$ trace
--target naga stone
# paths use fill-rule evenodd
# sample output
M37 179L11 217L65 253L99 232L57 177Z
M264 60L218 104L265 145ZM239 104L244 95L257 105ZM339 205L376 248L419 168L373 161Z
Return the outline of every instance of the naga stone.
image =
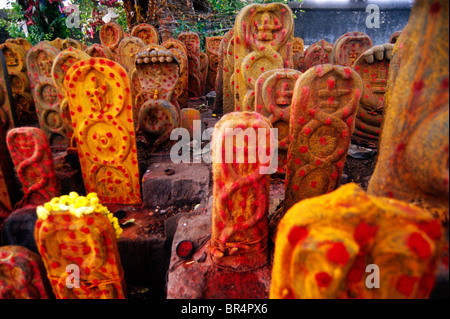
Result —
M334 46L323 39L322 39L309 46L305 51L304 61L302 68L303 72L307 71L310 68L317 65L325 64L329 64L331 60L331 53Z
M0 219L8 217L13 210L14 206L20 199L21 195L17 184L15 175L14 166L7 148L6 136L7 132L5 122L0 119ZM4 231L4 223L2 227Z
M215 36L213 37L206 37L205 41L206 43L206 55L207 53L209 63L208 68L208 73L206 84L206 93L213 91L216 91L216 79L218 71L219 63L220 49L220 44L224 36Z
M139 109L139 123L137 131L142 132L147 141L151 146L152 152L156 151L160 145L169 140L170 134L174 128L178 127L180 118L180 110L174 94L175 87L178 80L180 67L178 61L170 51L164 47L159 45L153 44L145 47L138 53L136 61L136 68L141 87L141 91L136 100L136 105ZM140 97L142 102L139 101Z
M302 38L297 37L293 37L292 52L293 50L293 69L301 71L302 65L303 65L304 55L304 42Z
M252 4L248 5L241 10L236 18L234 29L234 50L235 66L234 70L235 108L236 111L255 111L255 94L254 89L258 78L261 73L272 69L293 68L292 46L294 23L292 10L286 5L281 3L271 3L269 4Z
M86 48L86 46L77 40L69 38L65 39L64 39L61 44L61 50L65 50L71 48L76 49L82 51Z
M188 73L189 77L188 86L189 97L198 98L202 96L202 75L200 69L201 65L200 56L200 40L198 34L193 32L183 32L179 34L178 39L179 40L184 43L188 52Z
M71 116L66 97L66 90L64 86L64 81L66 74L72 65L82 60L85 60L91 58L88 54L80 50L70 47L65 50L60 52L56 57L53 63L52 68L52 76L55 87L58 93L58 98L62 101L60 105L60 112L62 120L64 124L65 130L70 141L70 146L73 146L73 129L71 121Z
M277 171L284 174L287 163L287 153L290 142L289 131L291 107L293 94L295 85L302 73L293 69L276 69L267 71L258 78L255 90L256 96L256 112L263 114L277 131L278 137L278 167Z
M232 30L229 30L222 38L219 46L218 53L218 63L216 79L215 86L216 93L216 97L214 101L214 106L213 113L219 113L219 114L223 113L224 93L224 75L225 59L227 59L226 54L227 47L232 35ZM230 97L230 95L227 96ZM233 100L234 103L234 99Z
M121 42L125 35L123 30L122 28L118 23L114 22L109 22L101 27L99 34L101 43L103 46L108 47L111 51L116 52L120 42Z
M388 81L389 85L385 105L383 124L377 163L368 187L368 194L389 197L414 203L429 210L443 222L448 221L449 213L449 57L448 49L449 45L449 3L445 1L430 1L419 0L414 3L408 23L396 44L398 57L394 56L393 60L398 58L400 62L398 70L390 73Z
M17 44L23 48L27 51L32 47L32 45L27 39L23 38L10 38L5 40L6 43L13 43Z
M50 285L46 276L46 272L41 257L35 253L22 246L11 245L0 247L0 299L48 299L53 297Z
M49 200L53 197L59 195L53 159L52 154L48 140L43 130L33 127L19 127L8 130L7 139L7 145L19 179L22 184L25 197L24 204L30 204L39 205Z
M59 50L62 50L62 40L61 38L57 38L51 41L43 41L53 46Z
M131 34L131 36L140 38L143 42L145 46L152 44L157 44L159 43L158 38L158 33L156 29L153 25L143 23L137 25L133 27Z
M268 250L267 246L268 236L268 213L270 174L265 173L263 169L266 164L260 153L265 153L267 147L274 142L271 133L271 124L265 117L255 112L232 112L223 116L215 126L212 141L213 198L211 244L211 259L217 266L238 271L245 271L261 267L268 262ZM260 145L265 150L260 150Z
M180 74L179 78L175 87L175 94L179 105L181 109L188 107L188 81L189 77L188 70L188 52L184 43L176 39L171 38L162 43L161 45L170 51L175 57L178 61L180 66Z
M284 204L285 211L301 200L331 192L338 186L343 170L354 127L354 121L362 90L362 81L356 72L350 67L338 66L327 64L313 67L304 73L295 85L290 118L290 143L288 151L288 158L285 183L286 187Z
M45 132L52 147L57 146L68 146L69 140L60 112L60 104L62 101L58 94L57 90L52 77L52 69L53 63L60 51L51 45L45 42L41 42L29 49L27 56L27 67L28 75L31 85L32 92L41 129Z
M120 64L128 71L133 67L135 62L136 56L140 49L145 46L144 42L139 38L131 36L132 37L127 37L122 40L119 45L117 51L117 62Z
M115 60L115 56L113 52L107 47L99 44L93 44L87 48L86 47L85 52L92 57L96 57L105 58L111 60Z
M130 84L126 71L117 63L106 59L98 58L91 58L87 60L79 61L70 68L66 75L64 84L71 114L71 119L86 192L96 192L102 203L141 204L140 182L134 126Z
M95 193L90 193L85 197L72 192L70 194L55 198L41 206L37 206L37 219L34 233L38 249L44 263L51 286L57 299L125 299L125 285L121 263L117 245L116 237L120 236L121 230L116 217L105 207L99 203L99 199Z
M11 106L8 93L7 88L5 81L3 77L6 73L7 75L7 70L3 70L1 63L0 66L0 123L2 132L6 132L9 128L15 127L14 114L13 115L14 110Z
M275 244L275 251L270 292L270 299L412 299L428 298L434 285L439 258L444 242L443 229L438 220L433 218L429 212L414 205L402 201L367 195L356 183L349 183L330 193L299 202L288 211L279 224Z
M0 45L0 48L3 52L7 68L7 72L9 76L9 81L13 96L17 121L16 125L24 126L37 123L38 121L34 104L31 94L31 89L30 82L26 73L27 69L26 61L27 49L17 42L7 42ZM10 128L15 126L12 119L10 117L8 123ZM9 108L5 102L0 99L0 105L3 102L3 109ZM2 86L4 86L3 74L0 80ZM5 86L3 95L7 95Z
M235 59L234 52L234 30L232 29L224 36L224 40L223 69L223 114L229 113L234 111L234 101L235 103L234 94L234 80L235 76L234 69L234 63Z
M383 116L384 102L389 71L390 61L392 57L392 52L394 44L387 44L375 46L365 52L359 57L355 63L354 69L360 76L363 82L363 90L359 108L356 115L355 124L355 130L352 138L359 144L368 147L377 148Z
M371 38L367 34L360 32L350 32L343 35L334 43L331 55L331 63L334 64L348 66L353 67L355 63L359 56L367 50L371 48L373 44Z

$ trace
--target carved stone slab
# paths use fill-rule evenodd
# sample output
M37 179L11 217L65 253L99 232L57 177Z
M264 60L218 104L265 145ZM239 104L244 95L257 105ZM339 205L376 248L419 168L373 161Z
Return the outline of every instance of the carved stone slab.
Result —
M354 127L354 122L362 91L362 81L355 71L351 67L335 66L327 64L313 67L304 73L294 88L294 95L291 109L290 128L291 141L288 152L288 160L286 174L286 192L284 204L286 210L303 199L321 195L332 191L338 186L343 170Z
M383 197L368 196L357 184L351 183L344 185L332 193L299 202L289 210L279 224L275 246L275 252L270 293L270 298L299 299L427 299L434 285L439 256L444 244L443 227L427 211L408 203Z
M363 53L358 59L355 64L354 69L360 76L363 81L363 90L359 108L356 116L355 125L355 131L352 138L360 145L372 147L377 147L381 128L384 108L384 101L389 73L390 61L392 57L393 44L385 44L383 45L375 46Z
M130 85L127 73L120 65L112 61L100 58L92 58L77 63L70 68L65 78L64 84L66 89L74 132L85 186L87 192L96 192L102 203L141 204L140 184L135 137Z
M361 54L372 47L373 45L371 38L367 34L360 32L350 32L343 35L334 43L332 52L331 57L331 62L335 64L353 67L356 61Z
M260 168L265 165L258 155L258 142L252 143L250 138L245 138L247 128L251 130L258 139L264 139L267 147L272 142L270 133L271 123L263 116L254 112L234 112L224 115L215 126L212 141L213 196L212 217L211 248L211 257L213 262L220 267L240 271L244 271L261 267L267 263L268 259L267 241L268 231L268 211L270 174L262 174ZM238 149L243 150L243 161L239 160L236 153ZM227 161L228 153L231 149L233 157Z
M260 113L267 117L272 126L278 130L278 172L284 173L287 163L287 153L290 142L289 130L292 99L296 82L303 73L292 69L276 69L265 72L258 78L255 90L256 96L256 112Z
M156 29L153 25L143 23L137 25L133 27L131 34L131 36L140 38L144 43L145 45L154 44L158 44L159 42L158 37L158 33Z
M60 51L46 42L40 42L29 50L27 56L27 64L28 76L31 83L32 91L40 126L47 136L51 145L63 145L67 146L70 142L62 120L60 112L60 105L61 101L52 77L52 67L54 60Z
M25 203L29 204L40 205L49 200L53 197L59 195L53 159L48 140L43 130L33 127L20 127L9 130L7 136L7 145L13 161L17 175L22 184L25 197Z
M294 22L292 10L287 5L279 3L272 3L268 4L252 4L248 5L241 10L236 18L234 30L234 47L235 68L234 72L235 106L235 111L254 111L254 89L257 79L261 73L272 69L289 68L293 68L292 51L292 46Z
M46 276L45 269L40 256L24 247L20 246L2 246L0 249L0 299L47 299L52 297L52 292Z

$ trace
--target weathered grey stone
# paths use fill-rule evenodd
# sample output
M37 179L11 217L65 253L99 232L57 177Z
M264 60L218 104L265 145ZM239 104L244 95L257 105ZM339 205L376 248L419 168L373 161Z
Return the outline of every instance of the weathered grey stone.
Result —
M207 165L194 163L154 163L148 167L148 171L144 174L142 182L144 207L150 208L158 206L163 207L167 207L173 205L195 205L207 200L210 192L210 171ZM174 174L170 175L165 174L167 170L172 170Z

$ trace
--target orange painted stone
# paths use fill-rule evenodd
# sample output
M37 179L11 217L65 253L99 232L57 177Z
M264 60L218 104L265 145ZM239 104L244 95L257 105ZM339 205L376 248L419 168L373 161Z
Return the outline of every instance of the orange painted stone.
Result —
M304 42L302 38L297 37L293 37L292 52L293 50L293 69L300 71L302 67L304 58Z
M331 55L331 63L339 65L349 66L353 67L356 61L360 55L373 46L372 40L367 34L360 32L353 31L355 32L350 32L343 35L337 39L333 46L333 49Z
M27 49L20 43L22 42L19 38L18 42L8 41L0 45L0 48L4 54L11 87L13 95L17 120L16 126L17 125L25 126L24 125L36 123L38 120L33 100L31 96L31 86L26 71L27 70L26 63ZM6 120L10 123L10 127L14 127L11 118ZM6 112L7 105L4 102L3 108ZM5 87L3 95L7 96ZM3 75L0 81L4 83ZM25 39L24 46L27 41Z
M183 32L179 34L178 39L185 44L188 54L188 76L189 74L188 87L189 97L197 98L202 96L202 79L200 53L200 40L198 34L193 32Z
M56 56L61 52L51 45L45 42L40 42L29 50L27 56L27 65L28 77L30 81L32 90L33 98L35 100L36 112L38 116L41 129L46 133L51 146L59 145L66 146L70 143L60 112L60 104L62 99L58 93L52 77L52 66Z
M71 120L71 115L66 97L66 90L64 86L64 81L66 74L72 65L80 61L85 60L91 58L88 54L80 50L70 47L65 50L60 52L56 57L53 63L52 68L52 76L55 87L61 101L60 106L60 112L65 131L67 135L70 140L70 146L73 147L74 145L73 132L73 128Z
M184 43L176 39L171 38L162 43L161 45L170 51L175 56L179 63L180 67L180 74L179 78L175 87L175 94L179 105L181 109L188 107L188 81L189 77L188 70L188 52Z
M140 179L138 167L130 84L126 71L117 63L106 59L98 58L93 58L78 62L71 67L66 75L64 83L71 113L72 125L77 146L86 192L96 192L102 203L141 204Z
M125 299L125 283L120 258L118 251L115 231L109 220L104 214L95 212L77 217L68 211L53 211L46 219L38 218L35 229L35 237L37 246L47 270L47 275L57 299ZM75 284L74 275L79 275L79 288L70 288L67 284Z
M125 34L122 28L118 23L114 22L109 22L102 26L99 33L100 39L102 45L108 47L111 51L116 52L117 48L118 48L119 44L125 36Z
M59 50L62 50L62 41L64 41L60 38L57 38L51 41L43 41L53 46Z
M22 184L23 190L25 197L24 203L29 204L40 205L54 197L59 195L59 191L56 179L55 169L52 154L48 140L43 130L33 127L19 127L8 130L7 139L7 145L19 179Z
M172 53L164 47L159 45L153 44L145 47L139 51L136 61L136 69L140 84L141 90L136 99L136 107L139 111L138 124L138 131L143 133L153 152L162 144L169 140L171 131L175 128L179 126L180 116L180 110L174 94L175 87L179 77L179 63Z
M235 47L234 51L235 65L234 71L235 111L255 111L255 93L254 90L257 79L261 73L272 69L293 68L293 61L292 46L294 25L293 14L291 9L287 5L279 3L272 3L268 4L252 4L248 5L241 10L236 18L234 29L234 43Z
M266 165L258 155L258 143L248 138L247 129L255 133L258 139L265 140L267 146L274 142L269 130L272 126L265 117L255 112L233 112L224 115L215 126L212 141L213 198L212 213L211 251L212 260L217 266L235 271L245 271L261 267L267 263L268 259L267 239L268 235L268 213L270 174L261 174L261 168ZM232 161L228 162L227 157L233 155ZM241 156L235 153L240 150Z
M20 37L18 38L12 38L6 39L5 43L13 43L17 44L23 48L27 51L32 47L31 43L26 39L24 38L20 38Z
M143 23L137 25L133 27L131 34L131 36L137 37L141 39L144 43L145 45L154 44L159 44L158 35L158 33L156 29L153 25Z
M206 84L206 94L212 91L216 91L216 79L218 71L219 63L220 48L220 44L224 36L215 36L213 37L205 37L206 47L206 53L208 57L209 64L208 69L208 74Z
M429 212L402 201L367 195L357 184L351 183L342 186L332 193L304 200L296 204L288 211L279 224L275 245L275 251L270 292L271 299L411 299L428 298L434 285L439 258L444 242L443 229L438 220L433 218ZM369 265L378 265L378 278L375 268L365 268ZM380 286L370 288L378 279Z
M133 67L135 62L136 56L140 49L145 46L144 42L139 38L131 36L132 37L125 37L120 43L117 50L117 62L120 64L128 71Z
M13 111L10 106L9 96L8 96L5 82L4 81L3 76L0 76L0 125L2 125L2 130L7 131L9 127L10 128L11 128L15 126L13 119L13 115L12 113ZM0 67L0 74L3 75L3 69L1 64Z
M392 52L394 45L387 43L387 44L375 46L363 53L356 61L354 67L355 71L359 74L363 82L363 90L358 111L357 112L355 122L355 130L352 138L358 144L369 147L376 148L378 144L383 115L385 95L389 73L389 67L392 56Z
M115 55L108 47L98 44L92 44L92 45L86 48L85 51L88 54L92 57L96 57L109 59L114 61L115 59Z
M327 65L314 66L304 73L295 85L290 120L290 141L286 174L286 188L284 204L285 211L301 200L330 192L337 188L342 174L350 143L350 139L354 129L354 122L362 91L362 81L356 72L350 67Z
M307 71L310 68L317 65L325 64L329 64L331 60L331 53L334 46L323 39L322 39L309 46L305 51L304 61L302 68L303 72Z
M293 94L296 81L301 77L302 73L293 69L276 69L265 72L258 78L255 90L256 96L255 105L256 103L256 112L263 114L267 118L274 128L278 129L278 167L277 171L284 174L287 163L287 153L290 142L289 133L290 118Z
M390 74L388 81L389 85L385 105L385 110L377 163L368 187L368 193L372 195L390 197L414 203L429 210L444 222L448 221L449 210L449 71L448 37L449 33L449 3L445 1L428 1L420 0L415 2L407 25L395 46L397 55L392 58L399 61L398 70Z
M82 51L86 48L86 46L77 40L71 38L67 38L67 39L62 40L61 45L61 50L65 50L71 48L76 49Z
M0 249L0 299L48 299L53 297L51 289L47 279L44 266L40 256L24 247L20 246L2 246Z
M190 108L186 108L181 110L181 115L180 113L181 119L181 123L180 127L187 129L189 131L191 139L192 139L194 135L193 132L193 122L195 121L199 121L201 120L201 116L200 112L196 109Z
M226 52L231 35L231 30L229 30L222 38L220 42L217 54L218 62L216 79L215 80L215 85L216 97L214 101L214 106L213 113L223 113L224 91L224 65L226 57Z
M234 69L234 63L235 59L234 52L234 30L232 29L226 33L224 37L223 66L223 114L229 113L234 111L235 107L234 106L235 101L234 96L235 81L234 80L235 76Z

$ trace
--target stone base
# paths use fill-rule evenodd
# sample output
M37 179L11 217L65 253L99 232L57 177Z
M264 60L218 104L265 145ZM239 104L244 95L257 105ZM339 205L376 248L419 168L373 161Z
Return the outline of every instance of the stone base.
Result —
M143 205L148 208L160 206L165 207L175 205L181 206L186 205L195 205L205 201L208 198L210 190L210 170L207 165L194 163L154 163L148 167L147 172L143 175L142 183Z
M172 243L172 253L170 262L167 289L167 299L268 299L269 295L271 272L271 264L251 271L241 272L234 272L226 269L220 268L213 263L210 256L209 248L211 229L211 207L209 204L205 211L198 213L194 212L189 214L183 215L178 222L178 227ZM189 259L182 259L176 255L176 247L183 240L193 241L195 252Z
M121 209L126 212L125 216L118 221L122 224L125 224L122 235L117 241L122 267L124 271L125 283L129 286L145 287L149 289L149 295L153 298L161 299L166 297L164 292L166 274L169 266L171 238L167 238L165 228L166 217L155 213L150 214L151 211L137 206L116 207L107 207L114 213ZM133 222L126 222L134 220Z

